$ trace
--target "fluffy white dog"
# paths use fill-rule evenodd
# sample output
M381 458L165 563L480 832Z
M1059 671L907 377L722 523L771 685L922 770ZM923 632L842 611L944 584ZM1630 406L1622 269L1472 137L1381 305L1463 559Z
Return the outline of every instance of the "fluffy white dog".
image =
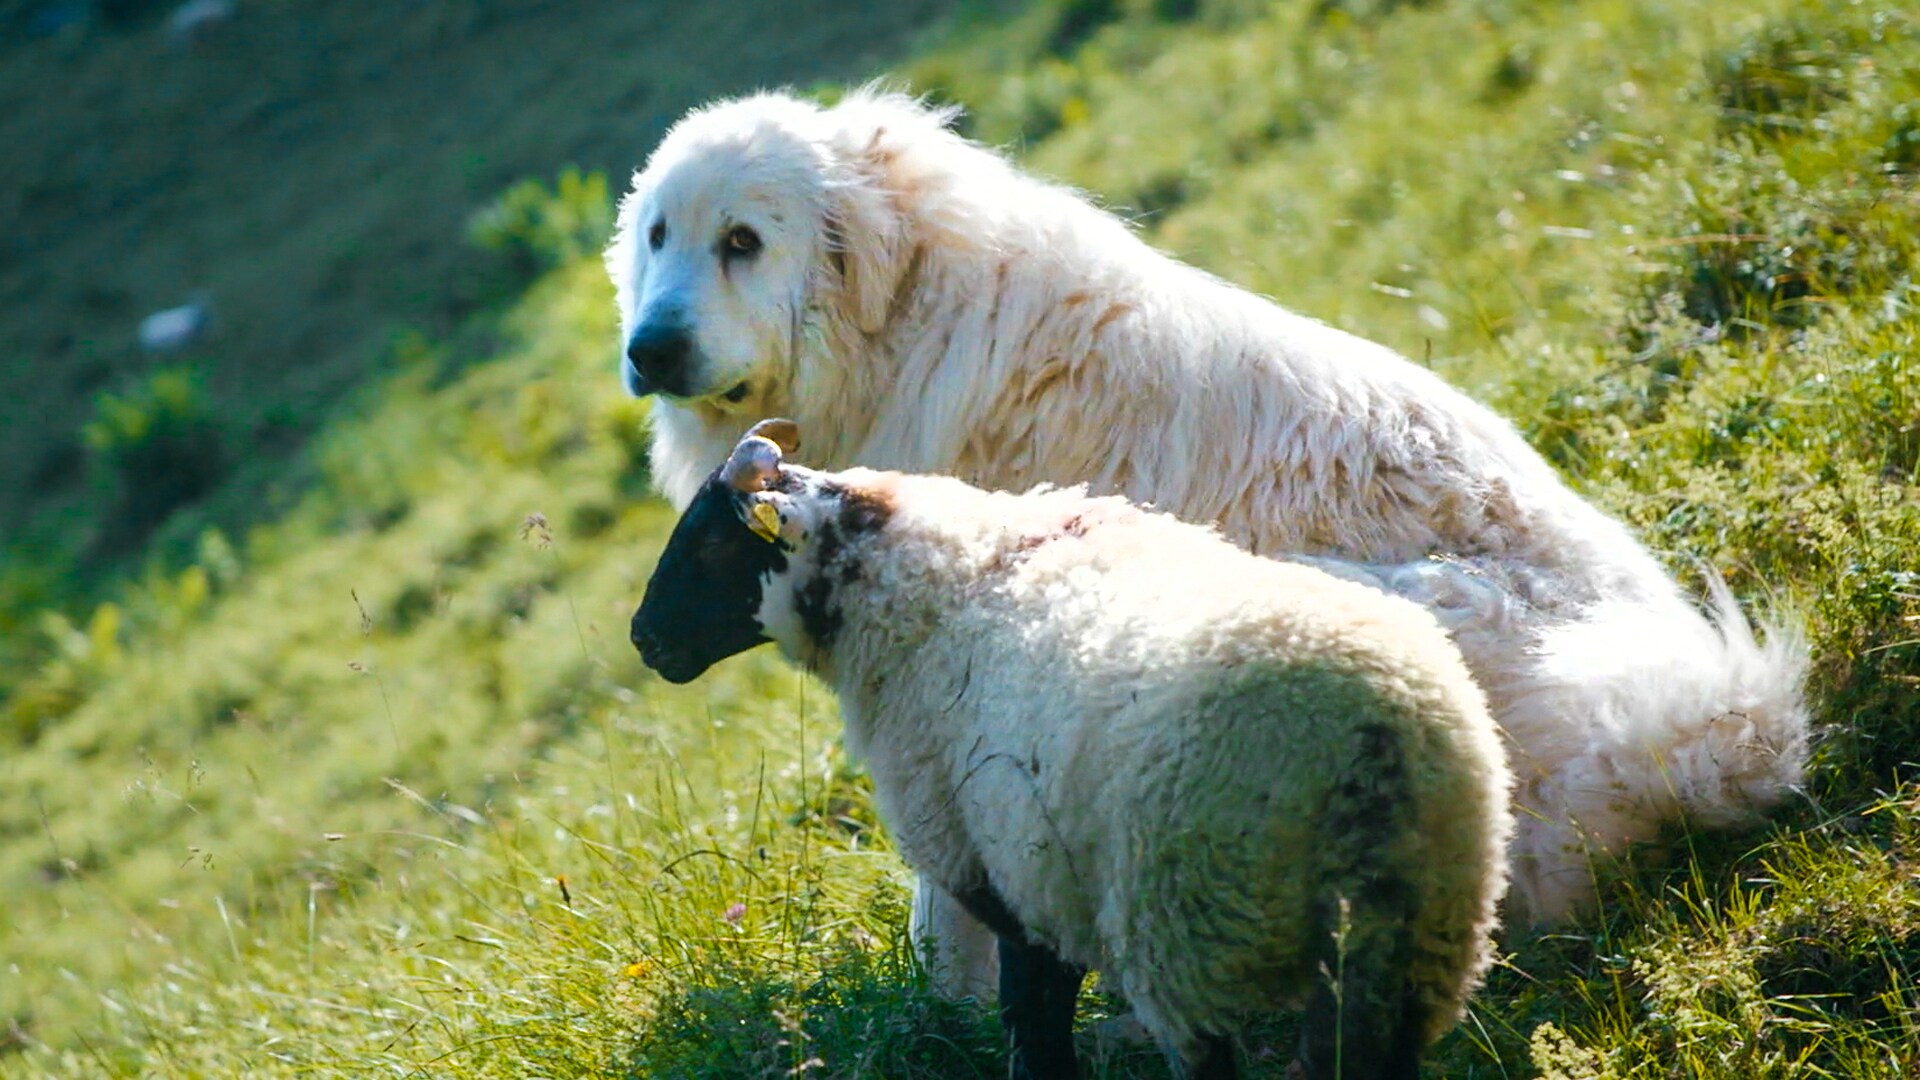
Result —
M1563 918L1593 896L1590 856L1651 838L1672 820L1729 826L1779 801L1800 781L1809 737L1801 689L1806 657L1796 635L1776 632L1762 645L1716 578L1711 614L1702 614L1623 526L1580 499L1504 420L1392 351L1299 315L1154 251L1115 217L947 130L948 114L897 95L861 91L829 109L779 94L748 97L692 112L666 135L623 202L607 261L623 318L625 383L634 394L655 394L652 463L657 485L682 507L754 420L779 414L799 421L812 463L945 473L999 489L1084 482L1209 523L1254 552L1310 561L1423 602L1453 634L1511 740L1520 826L1513 847L1514 915L1539 922ZM916 909L918 940L937 942L936 972L954 993L978 989L992 964L984 935L940 896L923 895Z

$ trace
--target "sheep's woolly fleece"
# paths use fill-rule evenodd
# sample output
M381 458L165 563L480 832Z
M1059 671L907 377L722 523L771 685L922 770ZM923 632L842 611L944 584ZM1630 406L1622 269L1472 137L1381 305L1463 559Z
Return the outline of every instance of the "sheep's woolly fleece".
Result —
M829 681L839 694L849 749L867 760L883 819L909 863L954 895L989 885L1031 937L1113 980L1162 1043L1177 1049L1312 993L1343 962L1362 978L1346 990L1397 1003L1414 994L1413 1039L1430 1041L1454 1022L1487 967L1510 830L1503 743L1461 658L1431 617L1415 605L1307 567L1248 555L1209 530L1077 489L991 494L952 479L852 470L832 475L790 466L731 492L717 475L669 543L634 626L647 662L680 682L757 639L750 626ZM1341 900L1352 912L1344 962L1332 956ZM1389 1037L1404 1013L1384 1005L1377 1037Z
M1799 635L1776 629L1762 645L1723 588L1704 614L1621 524L1581 500L1503 419L1391 350L1308 319L1161 254L1079 194L1036 179L946 128L950 115L898 95L862 91L829 108L778 94L742 98L692 112L664 137L621 206L617 236L606 254L627 337L671 315L693 343L652 415L655 482L681 506L754 419L790 415L807 432L809 460L830 468L857 464L954 475L993 488L1084 482L1207 523L1254 553L1305 559L1418 600L1447 625L1511 739L1521 823L1513 847L1516 901L1523 917L1552 922L1592 901L1591 850L1618 851L1681 818L1713 825L1748 820L1799 784L1807 752ZM982 937L932 911L933 928L976 974L992 966ZM720 239L744 222L763 244L750 261L727 258Z

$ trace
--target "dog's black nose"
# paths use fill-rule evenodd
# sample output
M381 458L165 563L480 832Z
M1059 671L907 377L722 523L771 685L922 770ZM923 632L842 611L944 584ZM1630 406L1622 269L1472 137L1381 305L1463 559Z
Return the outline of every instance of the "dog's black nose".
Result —
M633 369L638 373L640 386L631 388L684 396L688 387L690 362L693 351L693 335L682 320L675 318L648 320L638 328L629 340L626 355Z

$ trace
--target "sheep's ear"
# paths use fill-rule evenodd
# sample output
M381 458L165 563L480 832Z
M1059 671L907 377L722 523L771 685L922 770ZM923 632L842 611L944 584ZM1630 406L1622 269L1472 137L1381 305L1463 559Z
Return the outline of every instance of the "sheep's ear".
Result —
M777 477L782 458L781 447L772 440L759 435L749 434L736 447L723 468L723 477L729 486L739 493L752 495L763 491Z
M757 422L745 435L749 437L760 437L775 443L782 455L792 455L800 449L799 429L794 421L783 418L768 418Z
M897 150L889 148L887 127L871 128L864 146L854 146L841 175L830 189L826 226L828 255L839 276L844 310L861 332L876 333L885 327L895 293L911 256L912 246L905 217L895 205L888 174Z

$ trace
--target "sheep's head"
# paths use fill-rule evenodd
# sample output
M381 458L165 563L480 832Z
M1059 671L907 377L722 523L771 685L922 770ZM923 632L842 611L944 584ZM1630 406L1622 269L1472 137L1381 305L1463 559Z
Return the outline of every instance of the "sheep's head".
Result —
M724 464L710 476L683 513L648 584L642 604L633 618L631 636L645 663L672 683L687 683L721 660L772 639L797 656L830 639L837 615L818 568L841 550L849 509L860 511L856 527L878 527L869 503L833 477L785 463L784 456L798 449L798 430L790 420L764 420L747 433Z

